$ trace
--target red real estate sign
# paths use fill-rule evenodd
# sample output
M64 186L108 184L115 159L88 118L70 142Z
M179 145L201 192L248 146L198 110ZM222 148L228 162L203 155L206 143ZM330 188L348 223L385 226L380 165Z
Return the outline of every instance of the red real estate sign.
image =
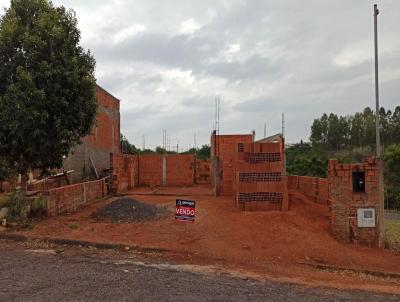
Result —
M194 223L195 218L195 201L182 200L178 199L176 201L176 213L175 218L177 221Z

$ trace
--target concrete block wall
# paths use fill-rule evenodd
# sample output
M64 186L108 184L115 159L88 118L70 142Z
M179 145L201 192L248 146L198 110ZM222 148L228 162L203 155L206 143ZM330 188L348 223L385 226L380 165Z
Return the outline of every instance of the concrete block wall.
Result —
M381 199L379 195L381 188L379 188L379 161L372 157L365 160L365 162L357 164L339 164L337 160L331 160L329 163L328 179L329 201L331 209L331 230L334 237L339 240L345 242L352 242L375 247L382 247L383 243L383 207ZM375 209L375 227L359 227L357 222L358 209ZM353 187L353 172L365 172L365 192L354 192Z
M235 156L239 144L244 144L253 143L254 139L254 134L234 135L215 135L215 134L211 136L211 161L213 161L215 157L219 157L220 164L219 171L213 171L216 169L212 169L211 176L213 185L215 186L215 175L219 173L220 180L219 194L223 195L230 195L234 192L233 188L232 181L234 174L234 166Z
M277 142L238 144L236 149L233 180L234 202L239 209L246 211L257 211L288 210L288 204L287 181L284 171L284 145L283 138Z
M53 189L49 190L46 194L47 196L47 212L48 216L57 216L62 214L75 212L79 208L105 196L107 193L105 181L104 179L96 181L76 184Z
M311 177L303 176L287 176L288 186L288 190L294 190L299 191L309 198L311 200L319 204L323 204L328 205L328 179Z

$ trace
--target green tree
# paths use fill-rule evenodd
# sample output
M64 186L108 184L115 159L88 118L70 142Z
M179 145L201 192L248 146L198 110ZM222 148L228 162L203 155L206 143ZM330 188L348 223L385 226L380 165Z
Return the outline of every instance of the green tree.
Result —
M400 180L400 145L390 145L385 151L384 157L385 165L385 182L387 190L387 198L389 202L389 206L391 207L400 209L400 186L399 188Z
M198 149L196 153L198 158L206 159L210 158L211 154L211 149L210 145L201 145L203 146L199 149Z
M135 155L140 153L140 150L135 147L135 145L130 143L126 137L122 134L120 135L121 147L122 153L128 154L132 154Z
M323 143L323 133L322 124L320 119L314 119L314 121L311 127L311 133L310 140L314 146L319 145Z
M80 143L81 137L89 134L95 120L97 104L95 94L95 61L89 52L84 51L80 44L80 32L77 27L77 20L74 12L63 7L55 7L49 0L12 0L10 6L1 17L0 22L0 156L6 157L22 176L22 199L25 195L27 172L32 169L44 170L61 167L63 156L68 154L71 148Z

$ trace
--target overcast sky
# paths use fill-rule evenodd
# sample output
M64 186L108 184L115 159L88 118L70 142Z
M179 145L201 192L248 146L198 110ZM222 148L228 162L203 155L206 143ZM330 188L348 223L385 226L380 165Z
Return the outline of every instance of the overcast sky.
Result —
M281 113L285 112L287 140L293 142L308 139L312 120L325 112L349 114L374 105L373 50L373 1L365 0L270 0L140 0L53 0L55 4L76 10L82 37L82 45L92 51L97 61L96 76L100 85L121 100L121 121L122 131L134 145L142 146L142 135L146 137L146 148L162 144L162 129L167 128L173 145L179 144L185 148L193 146L196 132L198 145L208 143L214 120L214 100L217 95L221 97L221 134L248 133L255 129L259 139L263 134L264 122L267 122L267 135L281 131ZM379 23L380 49L381 104L389 109L400 104L400 0L382 0L377 2L381 11ZM9 0L0 0L1 7L9 6Z

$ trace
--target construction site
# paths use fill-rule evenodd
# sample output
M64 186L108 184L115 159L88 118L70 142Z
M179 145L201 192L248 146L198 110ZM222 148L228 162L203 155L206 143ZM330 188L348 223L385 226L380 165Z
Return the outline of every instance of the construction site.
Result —
M91 8L83 26L87 45L96 44L99 60L114 59L98 67L99 80L108 90L97 84L95 59L79 42L81 37L75 13L46 0L35 1L13 0L0 17L0 57L2 61L0 93L1 114L0 199L0 267L8 284L0 287L0 299L20 301L21 296L30 301L63 300L79 301L122 300L121 292L137 301L265 301L279 297L276 301L321 301L308 298L325 297L324 301L345 301L349 297L358 297L358 301L375 301L375 293L383 301L398 301L400 293L400 105L386 111L379 103L377 24L378 8L374 4L375 62L375 109L367 108L350 116L346 103L370 98L369 56L363 53L366 42L350 45L363 34L349 35L342 47L327 43L343 35L347 28L328 35L328 29L341 22L320 17L320 23L305 24L316 17L306 15L288 27L288 23L299 15L292 1L277 13L269 15L275 4L236 3L236 13L225 19L218 11L203 7L207 14L197 21L189 14L171 26L183 4L153 4L146 9L125 1L122 11L142 11L155 22L150 26L132 13L122 19L108 20L121 1L104 2L101 16ZM194 133L194 148L172 147L167 131L163 129L163 144L147 146L143 134L143 148L138 147L138 133L159 133L162 127L172 127L175 141L185 144ZM230 99L226 131L220 129L220 90ZM390 45L385 48L387 59L383 74L392 81L399 79L387 65L394 65L396 49ZM312 28L323 28L319 34L322 40L313 43L330 47L313 51L307 48L318 34L305 35ZM314 121L306 142L300 137L312 116L324 113ZM270 26L268 22L290 11L294 11L278 27ZM263 137L254 131L262 118L265 124ZM296 143L288 144L287 125L291 126ZM121 107L121 99L108 91L130 98L130 104ZM228 16L234 5L223 2L220 7ZM325 13L342 12L342 6L327 9L323 4ZM214 121L211 117L210 101L215 96ZM311 64L327 73L311 73ZM196 11L197 2L193 2L184 9ZM286 110L291 112L289 121L279 114ZM201 134L202 149L197 147L196 134ZM314 107L309 113L299 114L306 106ZM261 20L251 28L246 26L253 19ZM341 105L340 113L325 113ZM266 27L266 37L255 37ZM246 43L245 38L253 35L254 43ZM89 19L97 19L97 26L90 25ZM66 41L74 45L58 49ZM302 57L290 55L295 48ZM123 133L127 133L136 145L130 143ZM361 87L357 93L352 91L354 84ZM326 61L315 59L322 52ZM346 23L364 22L352 18ZM175 299L175 290L180 292L180 299ZM361 9L354 7L351 17ZM288 42L286 49L276 46ZM243 296L234 296L237 289ZM168 16L162 9L171 10Z
M253 274L254 276L304 284L345 288L356 288L395 293L399 293L400 271L400 257L392 251L384 249L384 212L380 195L379 160L373 156L358 164L341 164L334 159L329 162L328 178L316 178L286 174L284 135L278 134L255 142L255 133L228 135L215 130L210 135L211 159L200 159L191 154L166 154L132 155L120 152L119 101L99 86L97 92L100 108L96 128L66 160L63 172L49 178L37 179L32 173L28 195L33 199L42 196L46 202L45 216L34 221L34 228L20 229L10 228L1 233L3 239L18 235L31 240L70 240L89 244L102 243L144 248L159 251L167 261L200 265L211 265ZM175 202L179 199L196 201L196 217L193 223L175 222ZM5 192L11 185L3 182L2 188Z

